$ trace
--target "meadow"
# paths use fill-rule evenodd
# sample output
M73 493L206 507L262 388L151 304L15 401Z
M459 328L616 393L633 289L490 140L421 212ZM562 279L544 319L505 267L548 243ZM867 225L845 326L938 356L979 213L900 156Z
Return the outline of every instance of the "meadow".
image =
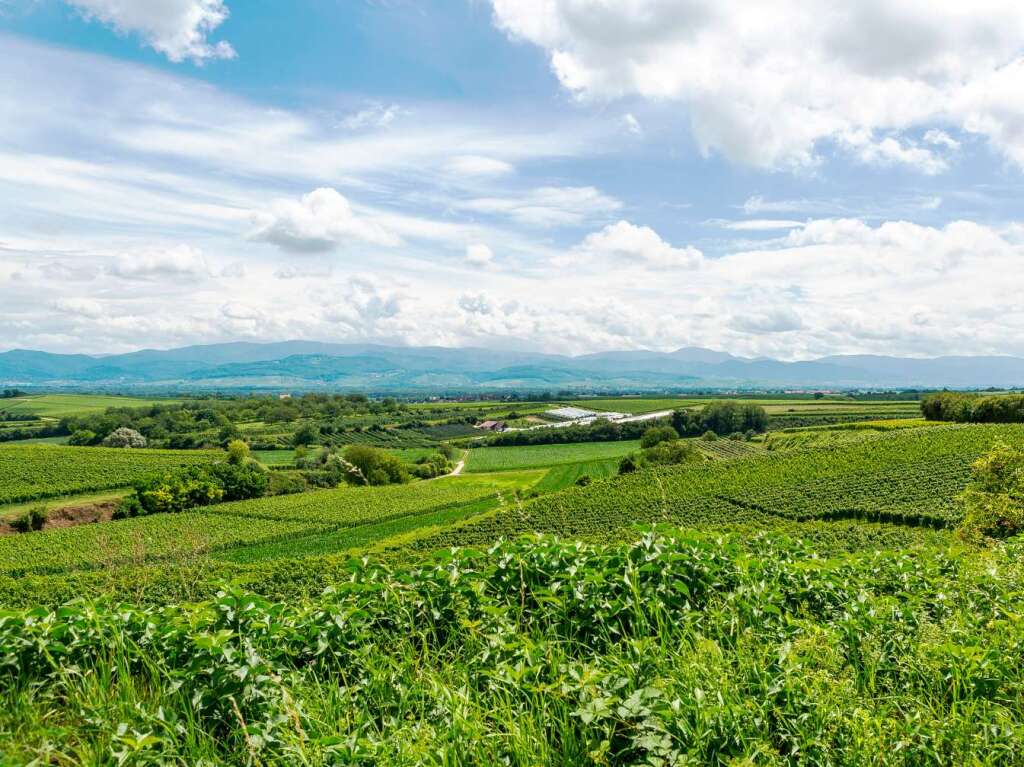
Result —
M176 404L183 401L179 399L147 398L124 396L85 394L41 394L0 400L0 410L18 414L33 415L51 419L59 419L66 416L101 413L110 408L140 408L155 404Z

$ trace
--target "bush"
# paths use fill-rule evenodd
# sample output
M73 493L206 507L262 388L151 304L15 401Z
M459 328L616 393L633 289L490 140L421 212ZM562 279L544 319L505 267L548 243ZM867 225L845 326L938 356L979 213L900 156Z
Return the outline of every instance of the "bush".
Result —
M677 440L659 443L653 447L636 452L624 457L620 462L619 469L619 474L627 474L649 466L674 465L702 461L706 459L689 441Z
M716 432L712 430L708 430L702 435L701 439L705 441L712 442L717 440L718 436Z
M320 440L321 434L319 428L312 424L303 424L293 435L292 440L292 444L296 446L307 446L316 444Z
M396 457L380 449L363 445L349 445L341 457L347 469L344 475L345 480L352 484L375 485L383 485L409 482L410 476L401 461Z
M711 402L698 413L679 409L672 414L671 424L681 436L696 436L710 431L720 436L724 436L739 432L751 431L757 433L764 432L768 425L768 416L763 407L751 404L733 401Z
M126 427L120 427L109 434L102 442L103 446L107 447L124 448L145 448L147 444L146 438L136 430Z
M266 494L272 496L292 494L304 492L307 488L307 484L302 475L295 472L271 471L268 476L268 482Z
M90 430L78 430L71 435L68 440L68 445L73 446L89 446L95 444L97 440L97 436L96 433Z
M960 498L965 507L965 518L957 533L966 541L978 544L1010 537L1024 531L1024 450L998 442L991 451L973 464L973 480Z
M47 521L48 513L44 505L39 507L35 507L27 511L22 515L10 520L10 526L16 531L20 533L24 533L41 530Z
M661 443L676 440L680 437L678 433L672 426L659 426L648 428L644 433L641 439L641 448L647 449Z
M242 465L249 459L250 453L250 448L243 440L235 439L229 442L227 446L228 460L228 464L238 465Z

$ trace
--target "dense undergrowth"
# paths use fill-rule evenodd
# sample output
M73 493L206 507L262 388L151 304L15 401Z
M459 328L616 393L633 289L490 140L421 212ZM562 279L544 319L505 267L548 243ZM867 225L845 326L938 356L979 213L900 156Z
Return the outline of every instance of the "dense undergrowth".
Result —
M231 588L201 604L147 608L103 601L0 613L0 762L57 764L480 765L1017 764L1024 731L1024 624L1020 612L1024 575L1015 543L981 554L879 552L827 560L789 539L768 535L745 540L685 532L600 548L546 538L499 544L486 553L459 551L423 567L390 569L353 562L339 585L307 600L275 602Z

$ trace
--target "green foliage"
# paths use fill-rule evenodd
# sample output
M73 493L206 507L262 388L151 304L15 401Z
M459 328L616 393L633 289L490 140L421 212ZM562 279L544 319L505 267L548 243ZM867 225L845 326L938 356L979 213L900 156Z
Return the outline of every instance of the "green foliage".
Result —
M649 428L644 432L640 442L641 448L650 448L660 443L679 439L679 434L672 426L662 426Z
M312 424L307 423L299 427L292 436L292 444L298 446L307 446L316 444L320 440L321 434L319 428Z
M1004 539L1024 531L1024 449L1014 448L1000 442L995 445L992 450L974 463L972 481L961 497L965 507L964 521L958 531L962 538L973 543L979 543L996 539Z
M653 426L668 426L668 419L663 419L640 421L614 422L599 418L590 424L553 428L544 428L502 432L489 438L483 445L498 447L563 444L593 442L634 441L641 439L645 432Z
M268 481L266 495L271 496L286 495L304 492L308 487L302 475L296 472L280 471L270 471L268 475Z
M491 447L471 450L465 467L468 472L488 472L535 468L541 468L619 458L638 448L640 442L593 442L574 444L558 444L517 447Z
M1016 603L1024 577L1018 557L996 550L980 563L938 552L877 552L826 563L784 536L727 537L672 533L623 545L595 547L546 539L498 543L487 553L456 551L422 567L395 569L355 562L337 566L336 586L307 598L277 601L231 586L199 605L145 607L79 600L57 609L7 611L0 620L0 739L10 763L52 762L55 750L66 764L444 765L723 765L846 764L951 765L1016 765L1024 714L1017 703L1024 688L1024 667L1017 662L1024 637ZM321 574L298 562L290 576L315 580Z
M408 482L410 477L403 463L397 458L380 449L362 445L349 445L342 454L346 467L345 478L350 484L375 485L397 484Z
M948 421L962 423L1024 423L1024 393L1011 394L983 395L974 393L942 392L924 396L921 401L921 411L926 419L934 421Z
M13 503L128 486L134 482L152 474L184 466L209 464L221 454L197 451L129 450L101 448L71 447L35 444L31 445L0 445L0 503Z
M725 436L735 433L745 433L749 431L756 433L764 432L768 428L769 417L764 407L752 403L727 400L708 403L701 411L681 410L674 411L671 418L672 425L679 435L690 436L712 433L719 436Z
M93 432L86 429L75 431L69 438L67 444L71 446L89 446L97 443L98 439L97 435Z
M701 462L705 460L703 453L699 452L691 442L678 439L674 439L670 441L658 441L652 446L624 457L620 463L619 470L621 474L627 474L646 467L679 465L689 463Z
M45 524L48 518L48 513L45 506L38 506L30 509L18 516L10 520L9 524L16 532L23 533L41 530Z
M431 455L422 457L416 460L415 464L410 469L414 476L423 479L431 479L446 475L452 471L454 466L451 460L444 453L438 452Z
M234 439L229 442L226 449L228 454L228 463L235 465L243 465L249 460L250 454L250 449L247 443L238 439Z

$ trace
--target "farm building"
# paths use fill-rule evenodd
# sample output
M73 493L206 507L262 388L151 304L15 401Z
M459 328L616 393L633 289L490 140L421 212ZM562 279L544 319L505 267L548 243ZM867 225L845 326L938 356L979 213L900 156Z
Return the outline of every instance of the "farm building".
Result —
M476 428L492 431L505 431L505 422L489 420L476 425Z

